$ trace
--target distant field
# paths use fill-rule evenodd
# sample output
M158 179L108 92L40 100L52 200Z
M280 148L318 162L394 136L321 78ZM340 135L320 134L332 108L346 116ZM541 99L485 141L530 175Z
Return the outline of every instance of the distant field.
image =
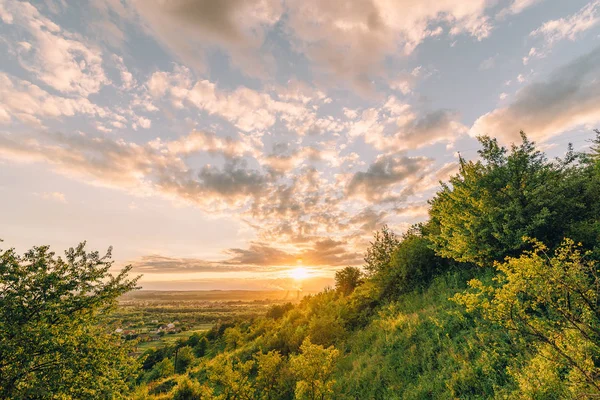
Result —
M229 301L292 301L311 293L293 291L282 291L284 290L271 291L224 290L196 291L168 291L141 290L128 293L121 297L120 302L125 303L131 301Z
M245 291L241 290L229 291L214 290L210 291L160 291L141 290L127 293L119 299L119 306L108 322L115 330L119 330L127 338L140 340L139 351L159 346L189 337L192 333L209 330L218 321L222 322L238 319L246 319L264 315L272 305L298 301L303 297L311 293L292 291Z

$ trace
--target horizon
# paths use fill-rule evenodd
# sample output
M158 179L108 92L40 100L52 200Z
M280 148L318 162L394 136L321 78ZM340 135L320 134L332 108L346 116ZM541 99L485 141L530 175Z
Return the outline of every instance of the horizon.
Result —
M385 224L398 234L428 218L428 200L458 168L458 153L466 159L477 159L477 135L490 135L508 147L524 131L550 158L564 155L570 142L576 151L586 151L600 117L600 1L525 0L449 0L418 7L412 2L357 1L346 7L334 2L259 0L223 3L222 7L212 7L205 1L94 0L72 6L61 0L34 1L0 0L0 45L4 54L0 71L0 144L1 248L15 247L20 253L35 245L49 245L57 254L87 239L87 249L102 252L112 245L115 268L133 264L132 275L143 274L140 284L146 291L290 291L317 292L333 284L334 272L347 266L360 266L373 233Z

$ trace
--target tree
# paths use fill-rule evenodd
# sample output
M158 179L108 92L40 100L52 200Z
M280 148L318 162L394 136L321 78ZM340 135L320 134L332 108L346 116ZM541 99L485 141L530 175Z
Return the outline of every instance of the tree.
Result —
M176 353L174 367L176 372L180 374L185 373L194 360L194 355L191 347L185 346L175 351Z
M387 225L384 225L381 230L375 233L373 242L371 242L364 260L365 261L364 268L368 276L372 275L385 268L389 265L393 252L399 243L399 241L394 232L389 229Z
M230 327L225 330L224 335L227 350L232 350L242 343L243 340L243 336L238 326L234 327Z
M512 145L510 152L498 144L497 140L486 137L479 138L482 148L479 152L481 160L476 162L460 159L459 174L451 178L449 184L443 184L442 188L431 201L430 215L432 224L437 225L436 233L428 236L436 253L443 257L481 265L488 265L505 257L518 255L526 246L522 240L523 236L535 237L551 247L559 245L568 227L574 222L588 218L586 203L582 197L583 190L579 164L574 164L577 158L570 152L564 160L550 162L521 131L522 141L521 145Z
M197 344L193 347L194 355L197 357L203 357L206 353L207 348L209 343L206 337L202 337Z
M415 230L411 230L404 235L402 240L396 248L391 258L388 268L380 271L374 278L377 283L381 288L381 295L385 298L390 298L425 285L438 273L443 270L448 268L448 261L436 256L435 252L431 249L431 242Z
M588 260L571 240L565 240L552 256L548 255L546 246L534 240L534 250L526 252L518 258L510 258L504 263L495 263L499 273L494 279L495 284L485 284L480 280L473 280L468 283L475 290L454 296L455 301L466 306L467 311L480 313L484 318L505 328L513 337L516 342L523 341L535 349L534 357L524 368L513 372L522 392L533 393L530 398L539 398L535 393L555 392L557 382L564 382L573 398L586 394L600 394L600 275L598 262ZM537 385L529 385L531 376L537 376Z
M294 305L290 302L280 305L276 304L270 307L266 314L266 318L278 319L282 318L288 311L294 308Z
M243 362L236 358L229 358L226 354L222 354L212 359L209 365L209 379L224 399L254 399L254 389L250 378L250 374L255 364L255 360L250 360Z
M174 366L172 361L168 358L164 358L163 360L155 364L149 374L147 374L146 379L148 381L152 381L168 377L174 374L175 372Z
M55 256L48 246L35 247L22 255L18 255L14 249L0 251L0 397L13 399L32 398L120 398L126 387L126 379L133 374L137 366L133 358L129 356L131 348L101 324L103 318L114 306L118 297L136 287L137 278L129 279L130 266L124 268L116 276L108 273L112 266L111 249L103 256L96 252L85 252L85 242L65 252L64 258Z
M272 399L282 398L282 393L285 392L285 378L284 374L285 368L285 361L282 355L277 351L270 351L267 353L258 353L253 356L257 367L257 373L255 381L255 392L256 398L271 400Z
M344 296L346 296L352 293L356 287L362 283L362 273L360 269L355 267L348 266L341 270L335 272L335 286L337 291Z
M339 351L332 346L325 348L323 346L312 344L310 338L306 338L303 342L300 348L301 353L291 358L291 367L298 380L296 384L295 397L297 399L321 400L333 398L333 386L336 382L332 378L337 359L339 356Z

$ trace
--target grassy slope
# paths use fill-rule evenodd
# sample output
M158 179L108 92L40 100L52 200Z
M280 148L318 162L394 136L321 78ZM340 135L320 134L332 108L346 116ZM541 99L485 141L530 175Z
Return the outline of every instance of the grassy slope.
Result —
M449 274L436 278L430 287L421 292L414 292L403 295L395 302L384 307L376 318L364 329L355 331L347 342L347 352L340 362L337 374L337 391L351 398L419 399L488 398L499 393L498 386L510 386L506 373L508 355L501 343L496 343L497 353L490 354L482 350L489 337L490 327L477 326L471 317L465 314L462 308L448 299L465 288L471 272Z

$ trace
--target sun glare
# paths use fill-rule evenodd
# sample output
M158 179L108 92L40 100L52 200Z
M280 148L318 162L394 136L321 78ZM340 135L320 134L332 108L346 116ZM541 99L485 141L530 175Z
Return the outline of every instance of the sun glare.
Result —
M294 279L299 281L307 278L309 274L306 268L299 267L290 271L290 276Z

